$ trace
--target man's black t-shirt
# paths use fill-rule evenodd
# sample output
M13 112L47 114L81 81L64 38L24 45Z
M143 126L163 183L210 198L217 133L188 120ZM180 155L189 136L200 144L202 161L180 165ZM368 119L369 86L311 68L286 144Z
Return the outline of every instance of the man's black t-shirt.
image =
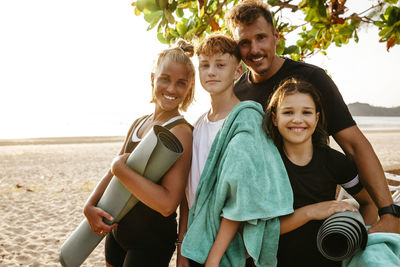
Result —
M347 159L345 155L329 147L319 148L315 147L312 159L306 166L298 166L292 163L281 150L281 155L287 171L293 191L294 197L294 210L307 205L325 201L334 200L337 185L342 185L348 193L355 195L363 188L358 179L357 170L353 162ZM313 220L294 230L280 236L278 254L278 267L295 266L325 267L332 266L341 266L341 262L337 262L326 259L322 255L318 250L316 242L317 233L323 221L317 221Z
M267 80L257 83L252 83L250 76L250 71L245 72L235 84L234 91L237 97L241 100L252 100L260 103L264 109L270 96L283 81L289 78L294 77L310 82L320 93L322 103L326 116L329 134L332 135L355 124L355 123L338 89L330 77L326 74L324 70L316 66L301 62L294 61L286 58L284 63L277 73Z

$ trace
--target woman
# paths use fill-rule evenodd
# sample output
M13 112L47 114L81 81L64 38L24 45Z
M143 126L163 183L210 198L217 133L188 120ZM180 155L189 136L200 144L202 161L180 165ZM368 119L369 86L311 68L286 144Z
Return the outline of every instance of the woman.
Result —
M152 94L152 102L155 106L154 113L137 119L130 128L120 154L114 160L110 169L97 186L85 205L84 212L93 232L100 235L107 235L105 246L106 266L167 266L174 251L177 234L176 215L175 211L183 196L190 167L192 138L192 128L180 114L180 110L185 111L192 102L194 95L195 69L189 57L193 55L193 46L179 40L177 47L164 50L159 55L154 69L151 74ZM140 141L155 125L162 125L169 129L179 139L183 146L184 152L171 168L157 184L149 180L130 169L125 163L126 159ZM110 215L96 206L114 174L120 181L139 201L132 209L118 224L108 225L103 222L103 218L112 219Z

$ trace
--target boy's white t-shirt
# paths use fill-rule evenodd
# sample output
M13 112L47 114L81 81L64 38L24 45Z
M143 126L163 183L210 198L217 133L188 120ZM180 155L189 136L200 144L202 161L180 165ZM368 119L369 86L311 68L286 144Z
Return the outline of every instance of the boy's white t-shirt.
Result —
M211 147L216 135L218 131L221 127L224 121L224 119L215 122L209 121L207 116L208 111L199 117L194 126L193 135L192 152L192 156L191 169L189 174L188 183L186 190L186 195L189 209L193 204L195 199L195 195L197 187L209 153Z

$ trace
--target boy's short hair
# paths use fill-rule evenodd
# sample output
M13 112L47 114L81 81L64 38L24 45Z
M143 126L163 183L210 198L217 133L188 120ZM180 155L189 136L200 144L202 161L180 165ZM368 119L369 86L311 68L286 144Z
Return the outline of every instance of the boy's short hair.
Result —
M212 34L204 39L199 45L196 50L196 54L199 56L202 55L209 56L214 55L220 53L224 54L227 53L237 58L240 63L241 59L241 55L237 44L232 38L222 34Z
M261 16L271 25L273 30L275 30L275 28L272 15L267 4L262 2L261 0L245 0L228 11L225 17L225 22L226 20L227 25L233 35L234 29L240 25L244 25L248 26L252 24Z

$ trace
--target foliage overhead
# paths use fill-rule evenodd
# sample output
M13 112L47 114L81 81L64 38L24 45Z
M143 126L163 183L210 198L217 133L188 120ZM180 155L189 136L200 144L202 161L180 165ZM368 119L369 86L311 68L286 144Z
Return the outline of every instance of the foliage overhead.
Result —
M361 0L369 2L369 8L360 12L353 12L346 7L346 0L303 0L299 1L289 0L284 1L274 0L267 0L270 6L274 16L276 27L279 31L280 37L277 54L282 55L287 55L296 60L300 60L319 52L326 55L326 50L333 42L337 47L347 43L352 39L357 43L359 39L357 32L362 26L369 25L379 28L379 41L386 43L387 51L396 44L400 45L400 5L399 0ZM217 31L229 33L224 21L225 13L241 0L139 0L132 3L135 8L135 13L138 17L143 13L145 19L149 24L147 31L156 28L158 41L165 44L170 44L180 37L188 40L201 39L208 34ZM297 43L288 46L285 39L289 33L297 34ZM287 16L294 16L299 17L299 23L293 23Z

